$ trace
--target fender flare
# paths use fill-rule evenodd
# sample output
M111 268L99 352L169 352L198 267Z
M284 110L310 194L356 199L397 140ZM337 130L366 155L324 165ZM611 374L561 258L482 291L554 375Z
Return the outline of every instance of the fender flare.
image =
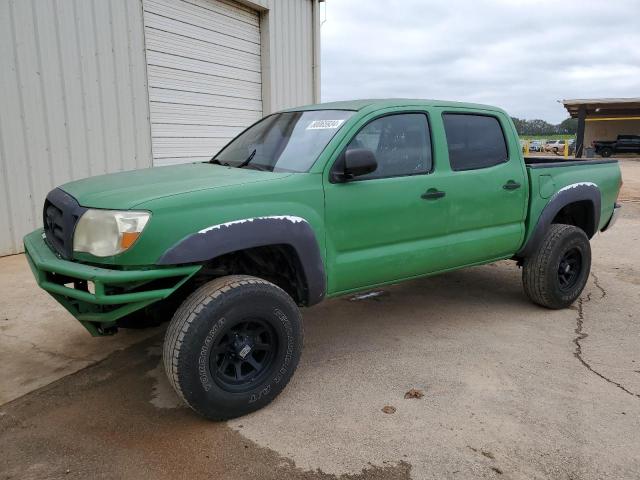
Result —
M581 201L587 201L592 204L593 210L592 227L586 233L589 238L593 238L599 227L601 208L601 194L597 184L590 182L581 182L568 185L562 188L554 194L542 211L534 228L533 232L524 246L517 252L516 257L520 258L529 256L536 250L543 240L553 220L561 209L570 204Z
M318 303L324 298L326 290L326 275L320 249L313 229L305 219L300 217L283 215L284 216L268 216L247 218L209 226L184 238L165 251L158 261L157 265L172 265L205 262L225 254L246 249L271 245L289 245L295 250L300 261L308 290L305 304L309 306Z

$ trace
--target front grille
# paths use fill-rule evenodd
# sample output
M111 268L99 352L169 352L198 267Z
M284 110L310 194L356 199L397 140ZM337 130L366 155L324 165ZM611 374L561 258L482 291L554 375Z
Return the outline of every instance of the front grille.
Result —
M74 197L59 189L54 189L48 194L44 204L43 217L43 221L46 240L50 247L65 259L71 259L73 252L73 236L76 224L81 215L86 211L86 208L80 206Z
M64 250L64 242L65 244L64 232L63 215L61 210L46 199L44 214L45 230L47 239L59 253Z

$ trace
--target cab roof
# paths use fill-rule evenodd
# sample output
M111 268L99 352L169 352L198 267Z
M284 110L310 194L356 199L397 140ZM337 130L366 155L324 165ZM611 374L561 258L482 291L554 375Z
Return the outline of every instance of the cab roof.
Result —
M322 110L342 110L359 111L369 107L376 109L394 107L413 106L451 107L481 109L502 112L504 111L497 107L487 105L470 103L427 99L412 99L392 98L390 99L360 99L322 103L297 107L285 110L283 111L299 111Z

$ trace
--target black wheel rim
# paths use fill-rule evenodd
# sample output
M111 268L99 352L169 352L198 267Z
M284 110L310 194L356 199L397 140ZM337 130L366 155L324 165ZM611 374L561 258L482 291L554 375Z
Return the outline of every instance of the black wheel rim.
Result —
M576 248L572 248L563 254L560 260L558 268L558 278L559 286L562 291L569 291L576 285L582 268L582 257L580 251Z
M241 392L253 388L269 371L277 351L277 336L270 324L261 319L247 319L234 324L228 328L215 344L210 353L209 362L210 372L216 383L226 390L233 392Z

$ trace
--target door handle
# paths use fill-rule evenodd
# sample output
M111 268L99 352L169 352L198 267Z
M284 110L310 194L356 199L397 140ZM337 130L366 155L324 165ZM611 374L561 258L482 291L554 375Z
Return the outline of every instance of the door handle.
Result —
M521 187L521 184L512 180L510 180L505 184L503 185L503 189L508 190L513 190L517 189Z
M445 196L447 194L443 191L440 191L435 188L431 188L421 195L421 198L428 200L432 200L441 198Z

